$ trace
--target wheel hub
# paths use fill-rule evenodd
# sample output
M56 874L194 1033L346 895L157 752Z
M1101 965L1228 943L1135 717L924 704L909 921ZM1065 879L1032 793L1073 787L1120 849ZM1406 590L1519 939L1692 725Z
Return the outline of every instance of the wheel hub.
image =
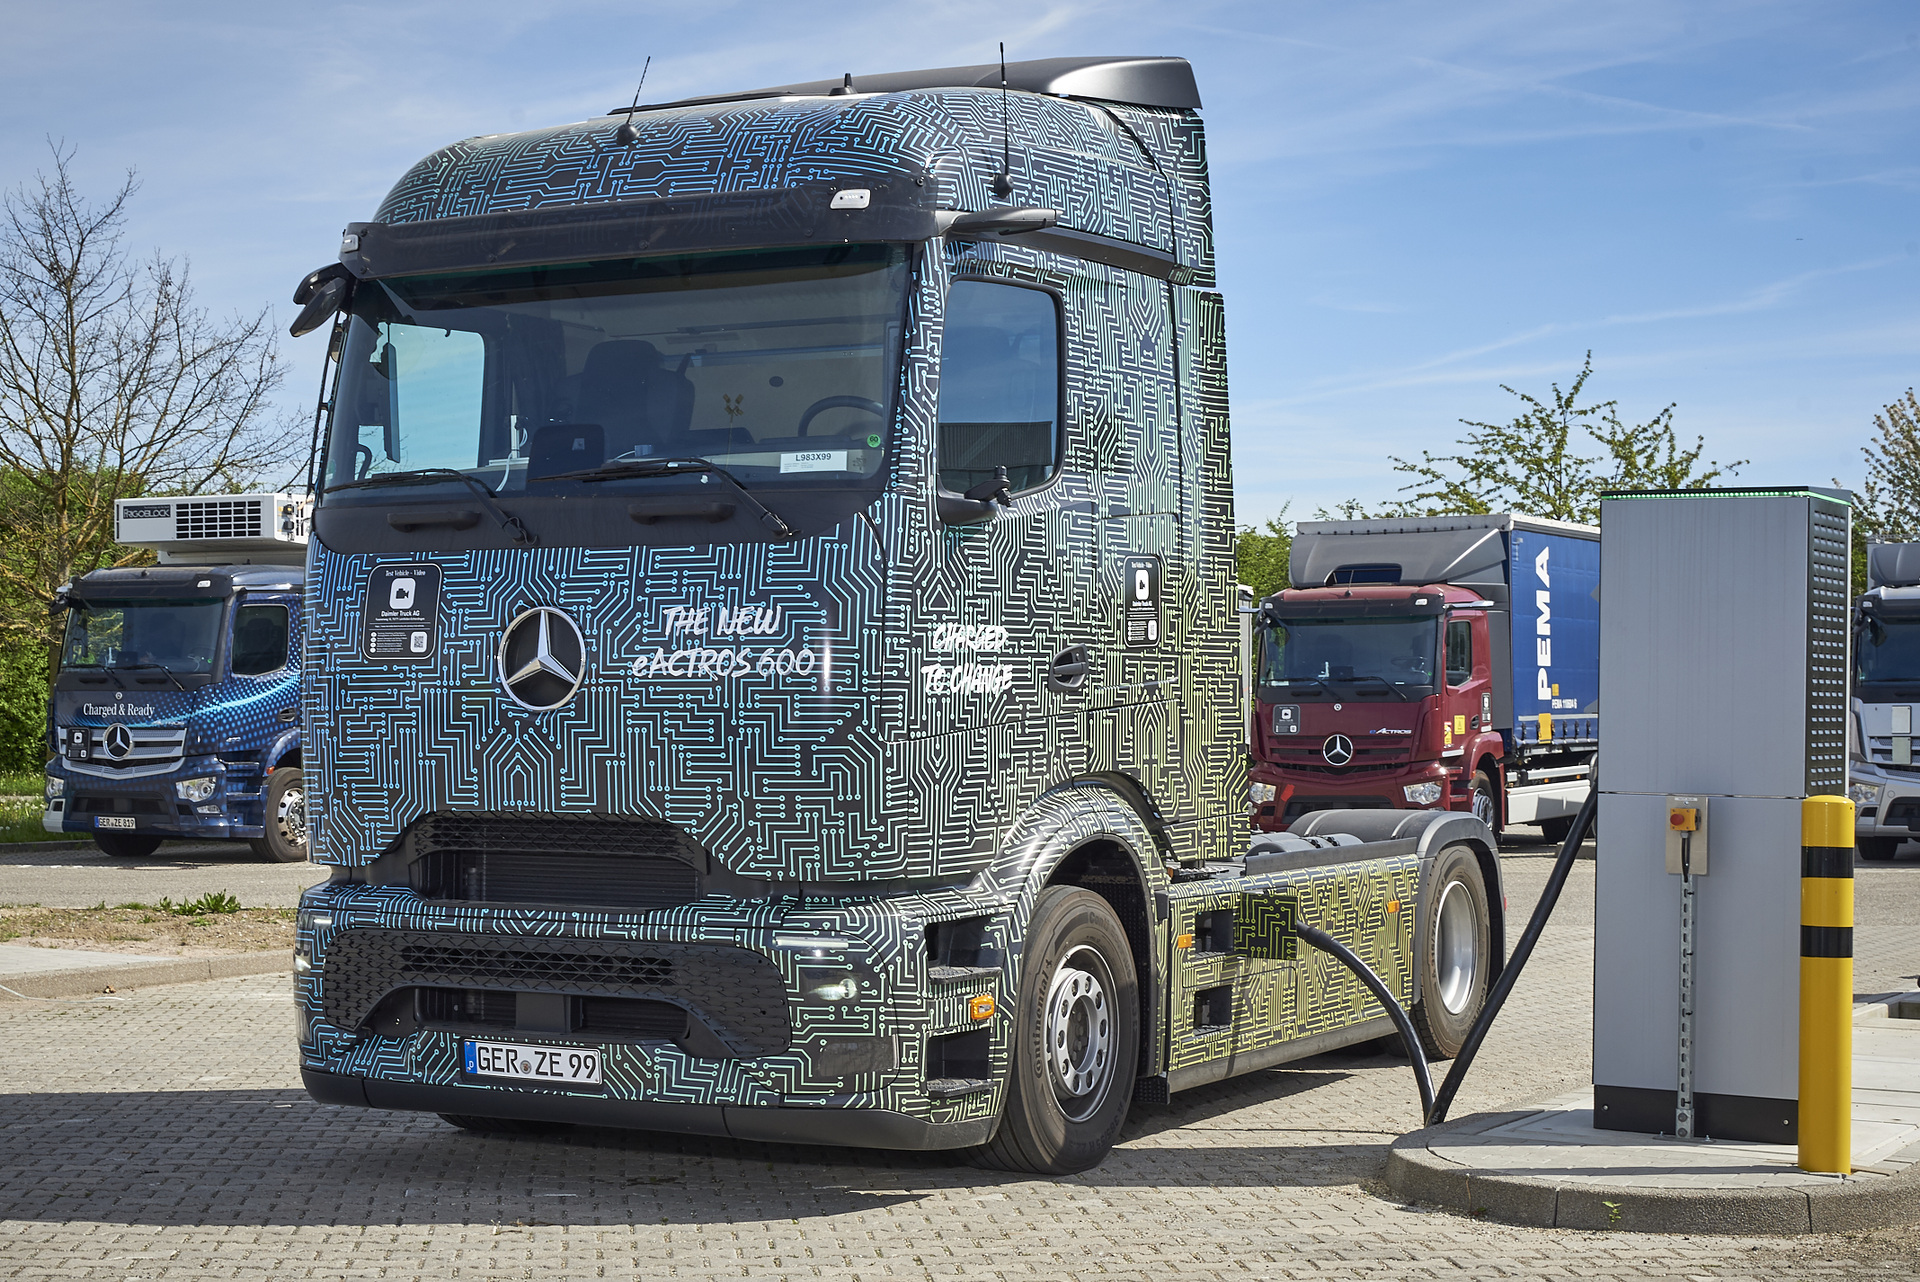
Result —
M1115 1077L1113 1013L1106 965L1095 951L1082 947L1062 959L1052 978L1047 995L1044 1031L1046 1059L1056 1098L1071 1121L1084 1120L1100 1107Z

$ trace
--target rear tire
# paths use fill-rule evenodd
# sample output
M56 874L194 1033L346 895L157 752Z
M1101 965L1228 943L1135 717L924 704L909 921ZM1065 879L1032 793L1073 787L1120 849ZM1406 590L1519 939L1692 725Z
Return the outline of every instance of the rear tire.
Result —
M1109 1153L1130 1108L1140 1048L1138 984L1132 953L1120 921L1104 898L1078 887L1056 886L1042 891L1028 925L1021 977L1012 1016L1010 1067L1001 1122L992 1140L968 1155L977 1165L1038 1174L1070 1174L1094 1167Z
M1860 859L1870 861L1885 861L1893 859L1902 843L1902 839L1892 838L1862 838L1857 840L1856 847Z
M139 858L151 855L158 849L162 841L159 837L125 833L96 832L93 839L96 845L107 855L118 858Z
M1483 1006L1489 986L1492 956L1488 897L1477 856L1468 845L1452 845L1440 851L1432 876L1433 893L1426 905L1426 918L1417 922L1416 961L1421 979L1421 998L1411 1011L1411 1020L1429 1059L1450 1059L1459 1052Z
M494 1135L525 1135L550 1134L567 1128L566 1123L455 1114L440 1114L441 1119L456 1127L473 1134Z
M1570 816L1540 821L1538 825L1545 841L1556 846L1563 844L1574 822Z
M257 858L271 862L290 863L307 862L306 810L302 770L285 766L269 773L263 795L264 837L248 840Z

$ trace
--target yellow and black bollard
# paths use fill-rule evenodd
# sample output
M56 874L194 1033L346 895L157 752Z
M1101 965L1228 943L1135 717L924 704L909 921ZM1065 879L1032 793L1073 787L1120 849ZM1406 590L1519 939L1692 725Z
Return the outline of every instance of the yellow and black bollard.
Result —
M1850 1174L1850 1142L1854 893L1853 868L1855 817L1853 802L1838 796L1814 796L1802 801L1802 855L1798 1167L1811 1172Z

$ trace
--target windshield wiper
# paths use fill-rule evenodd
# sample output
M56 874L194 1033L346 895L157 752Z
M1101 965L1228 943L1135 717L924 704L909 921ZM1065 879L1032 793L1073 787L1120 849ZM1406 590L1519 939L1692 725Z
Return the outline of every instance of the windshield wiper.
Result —
M174 684L176 688L184 692L186 688L178 679L168 666L158 662L118 663L114 667L130 670L134 669L157 668Z
M1327 688L1324 680L1317 678L1293 678L1284 679L1272 684L1280 684L1288 686L1290 690L1295 684L1320 686L1323 690Z
M358 488L369 488L446 480L456 480L467 485L477 494L488 511L511 536L514 543L524 546L532 546L537 542L517 516L509 514L495 502L496 492L474 477L453 468L424 468L374 474L326 487L325 493Z
M1385 686L1399 697L1401 701L1408 701L1409 697L1398 686L1384 678L1375 674L1362 675L1349 679L1355 683L1370 681L1378 682Z
M120 688L125 689L127 684L112 669L97 663L66 663L61 665L63 670L82 669L95 669L112 678Z
M690 456L619 459L595 467L533 478L539 481L573 480L587 482L639 477L710 472L720 476L761 513L761 523L782 538L796 538L799 534L790 524L762 502L727 469L706 459Z

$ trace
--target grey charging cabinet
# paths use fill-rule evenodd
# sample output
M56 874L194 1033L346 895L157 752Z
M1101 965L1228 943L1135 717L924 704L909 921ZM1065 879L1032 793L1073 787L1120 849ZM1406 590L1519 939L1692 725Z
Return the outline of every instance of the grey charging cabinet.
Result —
M1844 491L1808 489L1662 492L1611 496L1602 501L1600 689L1610 732L1599 770L1593 1069L1596 1127L1672 1135L1680 1087L1681 877L1669 870L1669 799L1679 793L1705 797L1712 817L1705 873L1694 878L1692 1082L1695 1136L1797 1143L1800 845L1800 801L1811 794L1845 794L1850 506Z

